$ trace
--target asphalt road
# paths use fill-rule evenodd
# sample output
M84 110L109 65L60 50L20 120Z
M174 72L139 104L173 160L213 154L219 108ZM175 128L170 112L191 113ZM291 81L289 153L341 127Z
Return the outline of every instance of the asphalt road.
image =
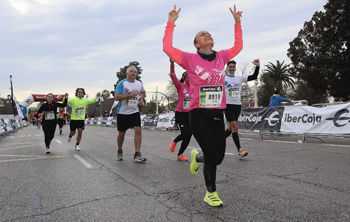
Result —
M84 132L80 151L74 151L75 136L71 143L67 142L67 125L64 129L63 135L56 134L52 142L50 155L46 155L42 130L28 126L11 135L0 138L0 221L171 221L350 221L350 139L334 138L326 138L324 143L317 139L310 139L304 144L296 142L301 138L289 136L277 136L275 141L272 137L265 136L259 141L256 134L241 134L241 144L250 153L245 159L239 160L231 138L227 139L227 152L223 163L218 167L217 178L217 191L224 204L222 208L214 208L207 205L203 200L205 193L204 179L202 172L194 176L189 171L189 162L175 161L179 143L174 154L169 151L169 141L179 132L155 131L143 130L142 153L147 159L146 163L134 163L133 131L129 130L126 136L123 161L117 161L116 128L88 126ZM188 158L192 149L200 149L193 137L185 154Z

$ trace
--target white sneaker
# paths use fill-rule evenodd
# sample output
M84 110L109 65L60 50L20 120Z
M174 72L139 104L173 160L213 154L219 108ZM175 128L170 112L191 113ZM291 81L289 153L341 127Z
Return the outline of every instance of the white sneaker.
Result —
M50 148L46 148L46 154L50 154Z
M75 145L75 149L76 151L80 151L80 149L79 145Z
M141 163L141 162L145 162L146 160L146 158L143 158L141 154L142 153L139 153L135 155L134 158L134 162Z
M70 143L71 141L71 137L68 137L67 142Z
M123 160L123 155L122 150L118 150L117 159L119 161Z

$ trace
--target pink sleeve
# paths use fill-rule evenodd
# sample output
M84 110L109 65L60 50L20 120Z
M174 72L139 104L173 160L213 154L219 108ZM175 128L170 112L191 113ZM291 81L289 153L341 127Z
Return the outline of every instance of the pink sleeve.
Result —
M170 72L170 77L172 80L172 81L177 89L179 88L181 83L180 82L177 78L176 74L175 73L174 65L171 65Z
M174 64L171 64L170 67L170 73L173 74L174 73L175 75L175 68Z
M163 40L163 51L172 59L177 63L180 65L182 62L182 51L173 47L172 42L173 32L175 25L173 22L167 22L167 24Z
M243 44L242 33L241 24L236 25L235 23L235 42L233 47L229 49L229 59L231 59L235 57L242 49L243 48Z

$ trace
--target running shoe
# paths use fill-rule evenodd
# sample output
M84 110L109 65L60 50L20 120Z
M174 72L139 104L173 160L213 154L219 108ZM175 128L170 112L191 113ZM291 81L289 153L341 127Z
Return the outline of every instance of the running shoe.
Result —
M118 150L117 159L119 161L123 160L123 154L122 150Z
M139 162L137 163L144 162L146 161L146 158L143 158L140 152L138 153L134 156L134 162Z
M183 162L188 161L188 158L184 157L183 154L179 154L181 155L177 155L177 160L180 161L185 161Z
M79 145L75 145L75 149L76 151L80 151L80 149Z
M50 148L47 147L46 150L46 154L50 154Z
M196 156L199 152L196 150L192 150L191 153L191 159L190 170L193 175L196 175L198 172L199 166L199 162L196 161Z
M176 143L174 141L175 138L172 138L171 142L169 146L170 151L173 152L174 152L176 145Z
M67 142L70 143L71 141L71 137L68 137Z
M218 196L218 193L216 192L211 193L207 192L206 193L204 200L207 203L211 206L216 207L222 207L223 205L223 203Z
M240 159L248 155L248 152L246 151L242 148L241 147L238 153L238 158Z

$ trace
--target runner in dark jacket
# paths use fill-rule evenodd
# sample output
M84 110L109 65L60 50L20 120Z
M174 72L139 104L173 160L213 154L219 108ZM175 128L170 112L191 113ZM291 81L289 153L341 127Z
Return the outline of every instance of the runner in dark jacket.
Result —
M63 99L63 103L59 103L54 101L54 96L52 93L48 93L50 94L47 94L47 102L42 105L39 109L36 116L38 119L41 115L43 116L42 125L42 126L45 136L46 154L50 154L50 145L51 141L54 137L57 121L57 108L59 107L63 107L67 106L68 97L68 93L65 94L65 98ZM40 113L44 112L43 115Z

